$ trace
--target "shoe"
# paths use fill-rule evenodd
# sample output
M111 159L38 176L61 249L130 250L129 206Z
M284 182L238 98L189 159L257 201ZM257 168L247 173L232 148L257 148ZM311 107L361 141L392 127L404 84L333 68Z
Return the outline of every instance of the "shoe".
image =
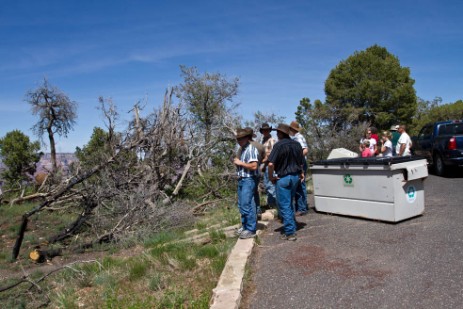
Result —
M297 240L297 235L295 234L287 235L283 234L281 237L282 240L294 241Z
M297 211L295 214L295 216L303 216L307 214L308 212L307 211L303 212Z
M235 235L238 236L242 235L240 234L245 230L243 229L245 228L241 227L235 231Z
M256 233L254 233L248 230L244 230L240 235L239 238L242 239L252 238L256 237Z

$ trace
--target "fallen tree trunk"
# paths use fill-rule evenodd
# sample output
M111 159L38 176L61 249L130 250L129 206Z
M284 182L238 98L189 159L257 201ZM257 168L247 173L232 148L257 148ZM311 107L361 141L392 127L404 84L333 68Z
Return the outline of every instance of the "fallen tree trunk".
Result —
M20 228L18 232L18 236L16 240L15 244L13 248L13 252L12 253L13 259L16 259L19 254L20 247L22 243L24 236L25 231L27 227L28 221L29 216L27 216L23 215L22 222Z
M84 224L89 216L97 205L94 201L89 201L85 208L85 209L73 223L72 223L61 232L58 234L49 238L48 242L51 243L55 243L59 241L63 240L71 236L76 234Z

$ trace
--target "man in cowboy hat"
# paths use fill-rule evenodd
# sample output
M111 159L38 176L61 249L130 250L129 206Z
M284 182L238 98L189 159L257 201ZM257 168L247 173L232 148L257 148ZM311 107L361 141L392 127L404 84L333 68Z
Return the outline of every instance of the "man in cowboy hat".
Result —
M300 216L304 215L308 213L308 205L306 185L305 180L300 182L297 188L295 202L296 216ZM300 124L296 121L292 121L290 124L290 135L292 139L300 144L302 148L302 152L304 159L304 166L303 164L304 176L307 171L307 166L306 157L308 153L308 148L306 140L302 134L300 133L301 129Z
M237 232L237 233L241 239L256 237L257 222L256 211L256 206L254 201L255 191L258 181L258 156L259 156L257 148L250 143L252 139L253 133L252 129L238 129L236 135L236 139L240 147L241 152L239 157L235 157L233 161L237 168L238 182L238 205L241 216L242 227Z
M269 180L268 175L268 157L272 151L273 147L276 142L274 138L272 137L271 132L274 129L267 123L263 123L259 130L262 135L262 139L261 143L265 149L265 156L262 162L263 164L262 171L264 175L264 179L263 179L265 190L267 197L267 203L268 207L272 208L276 208L276 193L274 184Z
M304 159L302 153L302 148L300 144L289 137L290 129L288 125L284 124L279 124L276 130L279 141L275 144L271 153L268 159L268 178L275 184L276 188L278 204L278 210L283 220L283 226L284 234L282 238L288 240L296 240L296 224L292 202L295 197L298 185L304 178L304 173L302 168Z
M246 127L243 129L247 130L252 133L250 144L257 148L258 152L258 165L259 167L266 155L265 148L262 144L253 139L257 136L256 135L251 127ZM260 203L260 198L258 190L259 178L258 176L257 184L255 189L254 198L254 202L256 207L257 219L261 219L262 215L262 211ZM241 148L240 148L238 153L238 157L242 156L241 155Z

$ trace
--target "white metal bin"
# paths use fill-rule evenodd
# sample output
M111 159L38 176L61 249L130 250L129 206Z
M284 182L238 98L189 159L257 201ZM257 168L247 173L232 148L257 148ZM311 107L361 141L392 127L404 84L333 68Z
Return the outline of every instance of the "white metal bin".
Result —
M408 157L376 158L349 158L326 160L315 162L311 167L314 190L315 207L317 211L365 218L391 222L396 222L422 214L424 210L424 181L428 175L427 162L425 158L410 156Z

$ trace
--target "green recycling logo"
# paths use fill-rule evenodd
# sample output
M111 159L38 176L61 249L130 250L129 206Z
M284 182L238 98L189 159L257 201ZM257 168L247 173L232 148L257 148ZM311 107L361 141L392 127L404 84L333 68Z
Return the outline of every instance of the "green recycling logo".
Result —
M351 175L349 174L345 174L343 177L345 187L346 186L352 186L353 184L353 179Z
M410 185L407 189L406 192L406 198L409 204L410 203L414 203L417 197L417 195L415 187Z

